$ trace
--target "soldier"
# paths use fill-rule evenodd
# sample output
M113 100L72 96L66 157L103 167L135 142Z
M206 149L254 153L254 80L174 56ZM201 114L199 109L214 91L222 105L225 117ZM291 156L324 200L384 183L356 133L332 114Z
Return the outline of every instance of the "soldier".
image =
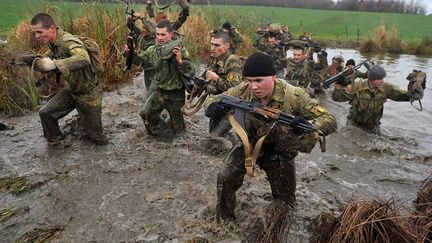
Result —
M325 50L320 50L317 54L317 58L318 60L315 64L315 70L312 72L311 77L311 82L310 87L313 88L315 93L320 93L324 92L323 88L322 87L322 81L329 77L328 76L329 70L327 58L328 54Z
M382 119L384 103L389 99L396 101L409 101L410 98L406 91L401 89L398 87L384 81L386 74L385 70L380 66L374 64L368 72L368 79L356 79L355 83L344 88L341 83L336 83L332 97L334 101L343 102L348 101L351 105L350 111L348 117L347 125L352 125L360 128L369 133L380 135L380 119Z
M306 89L311 82L312 74L315 69L315 62L309 59L304 47L294 46L293 51L292 49L293 54L293 58L288 58L287 65L287 69L286 80L292 85L296 86L300 86Z
M229 49L232 54L236 54L236 50L239 48L241 43L243 43L244 39L234 26L233 28L230 22L225 22L220 30L213 31L213 33L215 33L219 31L222 31L229 34L230 40L230 49Z
M207 66L207 70L205 73L205 78L207 82L206 89L209 94L219 94L234 86L238 85L241 81L242 75L242 68L240 59L229 51L230 47L230 36L226 32L220 31L212 35L211 44L211 57L208 62ZM217 124L210 120L210 133L220 136L230 129L226 120L224 124L216 127Z
M230 36L225 32L219 31L214 34L211 39L211 55L207 65L207 69L205 73L206 79L209 83L207 85L207 89L208 93L212 94L216 94L221 93L232 87L238 85L241 81L242 76L241 63L240 59L235 55L230 52Z
M146 8L146 12L143 17L138 13L135 12L131 19L134 22L139 19L143 20L142 21L142 28L141 28L134 24L134 30L137 36L142 36L138 39L140 39L140 50L144 51L151 46L156 45L155 41L156 37L155 28L156 23L163 19L167 19L166 13L161 12L156 15L154 13L151 0L148 0ZM184 23L189 15L189 1L181 0L179 3L182 9L176 21L172 25L173 30L177 31ZM149 93L151 83L154 78L155 74L154 69L148 64L146 69L144 66L144 77L145 87Z
M274 32L269 30L261 36L258 36L254 43L254 45L258 50L263 52L271 56L275 67L278 78L284 78L285 68L287 64L287 59L285 47L281 45L280 34L279 32Z
M244 68L244 76L247 81L226 91L227 95L238 97L247 101L255 101L267 106L279 109L289 114L295 115L294 124L313 122L317 128L327 135L336 130L337 126L335 118L323 107L316 100L311 98L304 89L295 87L276 77L276 72L271 56L258 52L249 57L246 61ZM306 134L300 129L277 124L275 125L256 118L252 115L245 114L244 126L252 145L263 135L267 134L258 157L257 163L266 173L270 183L273 197L280 200L293 207L295 203L295 191L296 185L294 160L299 151L309 153L316 144L316 134ZM235 192L241 187L245 173L245 154L242 142L237 142L225 158L225 168L218 174L218 202L217 217L227 221L235 219L234 211L236 203ZM208 100L210 104L204 114L215 120L221 119L227 112L225 107L217 101L217 97Z
M167 20L161 20L156 26L156 40L157 44L150 47L145 51L139 51L138 56L142 61L144 68L148 65L155 69L154 85L150 94L145 103L143 108L140 113L145 125L147 131L152 135L158 135L166 131L167 125L164 120L160 117L160 113L166 108L170 116L171 126L170 126L175 133L184 131L185 127L183 115L180 108L185 104L185 92L184 79L188 79L194 75L195 69L190 59L188 51L183 47L177 46L172 49L172 54L166 55L161 55L162 46L171 43L174 35L171 23Z
M107 144L108 142L102 131L101 113L102 89L96 74L91 65L91 60L88 52L82 41L77 37L61 30L56 24L50 15L43 13L39 13L32 18L31 23L31 29L38 41L48 44L49 49L40 59L35 62L35 69L42 72L48 72L56 70L63 75L68 85L67 87L56 94L39 112L43 129L44 135L48 142L56 143L64 139L65 135L61 132L57 121L76 108L78 112L80 123L85 129L87 138L96 144Z

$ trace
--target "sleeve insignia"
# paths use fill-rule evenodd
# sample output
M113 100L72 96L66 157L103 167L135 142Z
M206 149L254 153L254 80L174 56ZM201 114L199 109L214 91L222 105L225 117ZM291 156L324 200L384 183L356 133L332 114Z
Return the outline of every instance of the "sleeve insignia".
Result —
M227 76L227 81L231 82L235 80L235 75L233 73L229 73Z

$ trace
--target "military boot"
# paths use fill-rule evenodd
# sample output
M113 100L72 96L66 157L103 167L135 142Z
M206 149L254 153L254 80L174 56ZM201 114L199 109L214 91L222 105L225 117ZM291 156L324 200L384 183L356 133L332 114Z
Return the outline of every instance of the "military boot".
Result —
M179 5L180 5L182 9L189 9L190 4L189 6L189 4L190 0L179 0Z

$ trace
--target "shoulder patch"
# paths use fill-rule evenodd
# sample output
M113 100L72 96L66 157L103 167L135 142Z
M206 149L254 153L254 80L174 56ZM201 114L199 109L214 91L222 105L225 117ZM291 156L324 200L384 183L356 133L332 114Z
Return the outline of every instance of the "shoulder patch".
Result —
M227 81L231 82L235 80L235 75L233 73L229 73L227 76Z

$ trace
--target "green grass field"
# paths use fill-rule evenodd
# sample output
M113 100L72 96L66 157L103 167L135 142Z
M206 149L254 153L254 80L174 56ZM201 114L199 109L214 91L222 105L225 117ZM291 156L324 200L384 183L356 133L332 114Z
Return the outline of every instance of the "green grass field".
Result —
M413 42L417 43L426 37L432 37L432 16L426 16L399 14L383 13L355 12L300 9L285 8L243 6L213 6L202 5L200 6L193 6L191 13L192 15L195 9L201 9L209 15L215 14L216 11L219 15L224 13L228 16L236 13L251 14L262 16L262 23L271 22L280 22L288 25L294 34L298 34L302 25L305 32L312 34L316 39L350 41L356 41L358 33L361 39L370 36L375 28L380 25L386 25L389 29L396 27L401 35L404 42ZM10 29L24 17L28 12L35 13L39 11L43 11L44 3L50 1L34 0L1 0L2 4L0 11L0 35L5 36ZM73 13L79 13L81 3L71 2L52 1L57 11L66 13L70 11ZM144 6L135 6L134 9L144 9ZM220 19L221 24L227 19Z
M298 34L301 26L307 32L320 39L335 40L356 40L358 30L361 38L368 37L375 28L382 24L386 25L389 29L396 27L405 42L417 42L426 37L432 37L432 16L425 16L401 14L360 12L319 10L284 8L264 7L242 6L216 6L227 12L232 11L236 13L255 13L263 15L263 21L280 22L288 25L292 32ZM210 6L200 6L203 10L207 11Z

